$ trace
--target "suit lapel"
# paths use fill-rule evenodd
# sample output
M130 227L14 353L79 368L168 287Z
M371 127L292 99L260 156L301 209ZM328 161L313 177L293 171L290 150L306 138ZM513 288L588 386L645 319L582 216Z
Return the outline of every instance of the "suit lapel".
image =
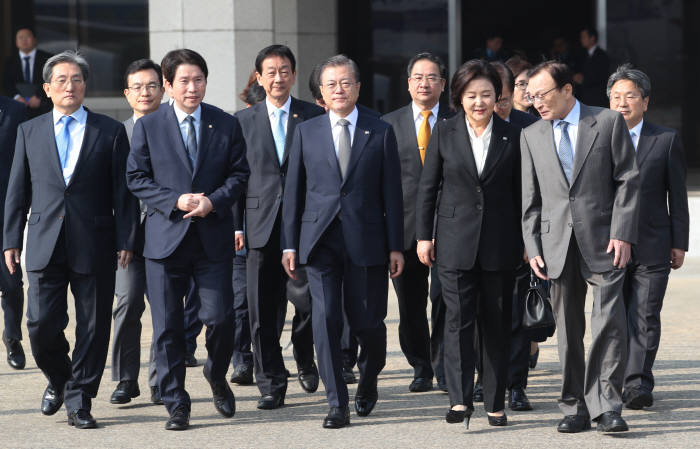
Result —
M420 153L417 142L417 136L415 128L415 121L413 115L412 105L410 104L405 108L398 121L399 129L395 130L396 134L403 133L401 134L406 135L409 140L415 144L410 147L413 149L411 156L411 160L414 166L422 169L422 164L420 158Z
M335 152L335 146L329 119L327 113L325 116L325 125L318 128L319 136L317 136L316 142L318 142L320 148L325 154L327 160L332 171L337 174L338 183L342 183L342 177L336 153Z
M0 108L0 123L1 125L4 115L4 110Z
M94 117L92 113L88 111L87 116L85 130L81 148L78 157L75 168L67 187L71 185L78 175L95 146L95 144L100 133L100 129L94 125Z
M455 127L451 129L451 135L449 136L446 148L452 148L459 153L465 166L467 173L479 184L479 178L472 148L470 142L468 131L466 125L464 113L460 112L456 118L455 123Z
M299 101L292 97L291 102L285 137L285 147L282 162L283 166L286 162L289 154L289 150L293 139L293 136L296 125L304 121L305 119L303 108Z
M165 124L167 131L165 134L170 141L170 147L172 147L188 171L191 176L193 172L193 168L188 155L176 115L175 114L173 105L166 106L165 117Z
M649 154L651 150L654 146L657 138L652 132L652 131L646 122L642 126L641 134L638 142L636 154L637 162L638 167L641 167L643 163Z
M53 120L53 112L49 112L43 115L46 122L44 126L47 132L48 145L46 145L47 151L49 152L48 159L52 161L51 165L54 167L56 174L63 183L64 179L61 167L60 159L59 159Z
M256 126L261 134L261 138L263 139L262 151L265 151L269 153L268 155L273 158L275 162L279 165L279 159L277 155L276 148L267 109L266 101L262 101L255 106L255 119Z
M595 117L590 112L587 106L581 104L581 115L578 127L578 133L571 180L570 186L573 186L577 177L581 170L597 136L599 132L593 127L596 123Z
M546 157L550 158L549 164L560 174L561 182L568 186L569 185L562 167L557 151L554 139L553 126L553 122L550 120L541 120L540 131L541 142L537 145L533 145L533 149L539 153L541 147L545 158Z
M480 179L485 180L501 158L509 141L506 132L506 125L494 112L493 117L494 122L493 124L491 137L483 170Z
M214 124L211 120L211 114L206 104L202 103L200 130L200 138L198 144L197 156L193 176L196 176L202 164L205 159L212 133L214 132Z
M356 123L353 142L349 161L344 182L346 180L350 177L354 168L357 164L373 131L363 114L358 114L357 125Z

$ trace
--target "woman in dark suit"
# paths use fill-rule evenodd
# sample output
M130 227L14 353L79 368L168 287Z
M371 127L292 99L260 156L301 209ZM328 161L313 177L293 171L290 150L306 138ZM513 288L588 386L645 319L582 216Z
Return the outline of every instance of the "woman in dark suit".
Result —
M477 59L465 63L453 76L451 102L460 113L450 119L438 122L433 131L426 157L417 196L417 252L422 263L431 266L436 260L446 308L445 344L445 371L451 406L446 416L448 423L466 422L467 427L473 410L474 326L478 325L482 341L484 403L490 425L503 426L508 422L503 408L508 369L511 317L511 299L514 283L514 270L522 256L520 240L520 164L519 131L494 114L494 106L501 93L502 84L499 75L489 63ZM441 192L434 235L434 218L439 188Z

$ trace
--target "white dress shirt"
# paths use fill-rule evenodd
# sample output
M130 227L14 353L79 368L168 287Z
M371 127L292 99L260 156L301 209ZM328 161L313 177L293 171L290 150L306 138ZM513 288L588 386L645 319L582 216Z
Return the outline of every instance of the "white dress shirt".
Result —
M416 133L416 136L418 136L420 128L422 125L423 120L422 109L413 102L411 102ZM436 123L439 109L439 102L431 109L432 115L429 116L429 124L431 131Z
M630 135L636 152L637 149L644 120L643 119L635 126L631 129L629 129Z
M75 169L82 145L86 126L86 122L88 113L81 105L80 108L70 115L74 120L70 127L70 142L68 159L63 170L63 176L66 186L70 181ZM59 135L59 133L63 133L64 124L60 121L64 115L54 108L52 111L55 137Z
M277 128L279 120L278 113L279 109L286 111L282 118L283 122L283 128L285 131L285 137L286 133L289 115L291 102L291 94L287 100L281 108L278 108L271 103L266 97L265 101L268 113L268 117L270 122L271 130L273 130Z
M595 51L598 47L597 43L596 45L592 46L591 48L587 50L589 57L592 57Z
M487 156L488 150L490 144L493 124L493 115L481 136L477 137L467 118L465 116L465 120L476 165L478 175L481 176Z
M333 140L336 156L338 155L338 149L340 134L342 130L342 126L338 124L338 120L342 118L332 111L329 110L329 116ZM358 116L358 111L356 106L351 113L344 118L349 122L348 129L350 136L350 140L351 146L354 141L354 137Z
M198 147L200 140L201 114L201 105L199 105L195 111L191 115L185 112L178 108L177 104L173 103L174 110L185 146L186 148L186 144L188 136L188 130L189 124L184 120L190 115L194 118L194 125L196 141Z
M34 65L36 57L37 49L35 48L29 53L25 53L19 50L19 56L21 64L21 72L24 79L24 67L25 65L24 58L28 56L30 58L29 60L30 84L33 79L34 75ZM21 94L16 94L14 99L18 99L21 98Z
M580 104L577 99L572 109L563 120L557 119L553 120L553 125L554 140L557 152L559 154L559 147L561 136L561 129L559 125L560 121L565 121L569 124L567 129L570 140L571 141L572 153L575 156L576 147L578 131L578 125L580 118Z

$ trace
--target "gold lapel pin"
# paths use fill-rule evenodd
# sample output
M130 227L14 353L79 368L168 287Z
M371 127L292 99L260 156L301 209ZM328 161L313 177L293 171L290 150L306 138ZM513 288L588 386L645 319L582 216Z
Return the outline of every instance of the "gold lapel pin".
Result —
M367 130L364 131L365 134L369 134L370 132Z
M504 140L506 141L509 139L505 136L501 138Z
M294 113L296 114L293 114L293 118L298 118L298 114Z
M210 129L214 127L212 126L214 125L210 124L208 126Z

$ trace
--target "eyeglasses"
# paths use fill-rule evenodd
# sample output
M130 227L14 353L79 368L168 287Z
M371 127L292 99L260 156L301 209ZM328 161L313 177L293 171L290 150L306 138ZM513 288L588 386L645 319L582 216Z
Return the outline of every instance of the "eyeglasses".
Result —
M81 85L84 83L84 79L81 77L75 76L77 77L65 78L59 78L51 80L51 84L53 84L58 87L62 88L66 86L69 80L71 84L76 85Z
M500 108L507 108L511 103L511 98L502 98L496 102L496 106Z
M338 85L343 89L341 90L346 90L355 85L357 83L347 80L341 80L339 83L335 81L330 81L326 83L321 85L323 87L328 90L332 91L336 89Z
M524 95L526 100L529 104L535 104L535 102L540 101L538 102L543 102L545 98L548 94L549 93L558 88L556 86L543 93L532 96L528 94Z
M128 87L128 88L133 94L139 93L145 88L147 91L152 93L154 92L161 87L159 84L154 83L144 84L146 85L136 84Z
M635 101L640 98L641 98L641 95L637 94L631 94L631 93L623 96L621 95L614 95L610 97L610 100L614 103L620 103L624 97L625 101L631 102Z
M527 88L528 84L528 82L526 81L520 81L516 83L515 82L515 87L521 90L525 90Z
M425 76L421 74L415 74L411 76L410 75L409 79L412 80L417 83L420 83L424 80L428 81L430 84L434 84L439 82L443 79L439 76L433 74Z

